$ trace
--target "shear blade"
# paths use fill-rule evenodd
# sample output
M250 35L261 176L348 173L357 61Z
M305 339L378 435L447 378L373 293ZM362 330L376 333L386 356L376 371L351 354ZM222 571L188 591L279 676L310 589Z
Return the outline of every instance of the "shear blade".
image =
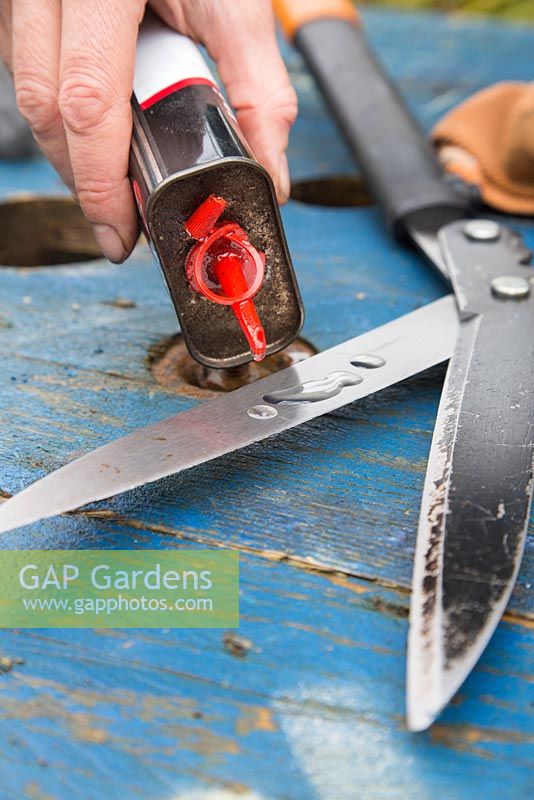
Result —
M466 238L454 228L446 237L449 248L447 260L458 292L465 306L456 350L450 362L432 442L422 502L415 559L408 648L407 681L407 720L410 730L427 729L466 678L486 646L505 609L515 583L525 545L533 487L534 416L534 297L517 301L492 299L489 285L493 276L505 269L523 274L507 252L509 234L503 229L499 249L489 244L472 245L471 258L465 259Z

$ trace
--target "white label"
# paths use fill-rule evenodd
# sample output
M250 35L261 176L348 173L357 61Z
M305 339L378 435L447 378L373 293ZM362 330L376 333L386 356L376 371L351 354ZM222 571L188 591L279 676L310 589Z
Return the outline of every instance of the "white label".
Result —
M167 88L188 80L197 78L215 83L213 76L198 47L187 37L175 32L153 14L148 13L140 28L137 47L133 90L139 103L142 107Z

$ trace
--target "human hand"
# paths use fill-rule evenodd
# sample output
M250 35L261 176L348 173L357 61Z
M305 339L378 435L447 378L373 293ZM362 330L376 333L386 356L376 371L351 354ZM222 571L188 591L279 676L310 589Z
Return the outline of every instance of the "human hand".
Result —
M147 0L0 0L0 54L13 75L19 109L29 124L40 147L77 198L105 255L116 263L128 257L137 237L137 217L127 174L131 128L130 105L138 30ZM270 0L151 0L150 5L171 27L205 45L216 64L243 131L257 159L268 169L275 183L279 200L284 203L289 194L289 175L285 153L289 130L296 116L297 102L277 47Z

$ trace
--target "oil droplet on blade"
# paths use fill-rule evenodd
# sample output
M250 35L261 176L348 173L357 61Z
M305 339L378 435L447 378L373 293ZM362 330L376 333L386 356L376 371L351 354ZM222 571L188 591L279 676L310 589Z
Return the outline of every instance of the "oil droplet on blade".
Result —
M384 366L386 362L382 357L375 355L364 354L357 357L353 360L351 360L351 364L356 367L371 369L379 368Z
M294 402L317 402L328 399L335 396L341 392L344 387L349 386L355 386L362 383L363 379L359 374L342 371L337 371L320 380L307 381L292 387L273 392L264 396L264 400L269 403Z
M261 420L274 418L278 415L278 411L271 406L265 405L258 405L248 409L247 414L252 418Z

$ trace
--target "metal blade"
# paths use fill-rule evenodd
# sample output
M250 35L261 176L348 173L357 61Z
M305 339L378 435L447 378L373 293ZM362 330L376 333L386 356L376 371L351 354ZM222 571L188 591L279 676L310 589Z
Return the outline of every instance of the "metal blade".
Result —
M517 237L502 227L495 241L468 241L464 223L448 226L440 237L463 317L457 347L449 366L433 438L423 497L416 550L408 648L407 711L409 729L422 730L429 726L470 672L491 637L512 592L523 553L532 496L534 440L534 298L529 287L529 272L518 263ZM512 293L495 297L495 282L505 274Z
M422 209L409 215L404 221L405 230L418 250L424 255L431 265L450 286L450 281L448 268L445 262L438 238L439 231L447 224L465 218L461 211L450 208L432 207L433 208Z
M394 384L448 359L454 350L459 325L456 303L450 295L363 335L350 340L296 365L222 397L140 430L102 447L59 469L8 500L0 508L0 533L5 531L97 501L205 462L303 423Z

